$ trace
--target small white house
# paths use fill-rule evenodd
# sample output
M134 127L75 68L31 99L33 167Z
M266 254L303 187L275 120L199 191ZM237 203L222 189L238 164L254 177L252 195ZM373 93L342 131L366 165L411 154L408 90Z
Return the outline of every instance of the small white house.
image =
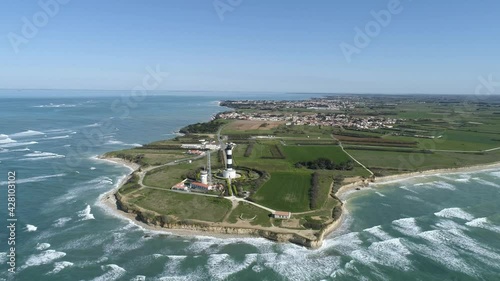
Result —
M273 213L273 217L276 219L290 219L291 217L291 212L284 212L280 211L276 211Z

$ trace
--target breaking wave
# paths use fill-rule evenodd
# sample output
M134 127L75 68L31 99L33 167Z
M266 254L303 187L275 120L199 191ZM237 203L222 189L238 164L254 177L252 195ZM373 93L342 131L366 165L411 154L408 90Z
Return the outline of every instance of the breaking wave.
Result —
M473 218L475 217L459 208L446 208L433 214L439 217L448 218L458 218L460 219L469 221L475 219Z
M95 219L93 214L91 213L91 209L90 205L87 205L85 209L81 211L77 212L78 216L81 217L80 221Z

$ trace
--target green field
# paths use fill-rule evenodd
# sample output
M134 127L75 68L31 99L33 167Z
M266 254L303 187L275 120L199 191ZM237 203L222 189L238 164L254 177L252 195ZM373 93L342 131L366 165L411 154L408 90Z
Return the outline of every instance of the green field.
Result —
M319 158L327 158L334 161L338 163L343 162L350 160L350 157L342 151L342 150L339 146L335 146L286 146L282 147L287 157L287 160L294 164L300 161L310 161L315 160Z
M391 173L400 173L406 171L422 171L432 169L454 168L494 162L500 160L500 150L488 153L483 153L479 154L475 153L436 152L431 154L414 152L415 153L405 153L389 151L355 150L350 148L348 152L371 169L384 169L395 170Z
M263 205L277 210L297 212L308 211L309 209L309 197L308 193L311 185L311 174L304 173L280 172L271 173L271 179L264 184L256 193L253 198L256 202Z
M134 197L128 200L129 203L134 204L142 208L153 211L162 215L172 215L181 220L187 219L198 220L213 222L221 222L226 215L231 209L231 202L225 199L215 197L211 197L196 195L152 189L143 189L135 193L134 192Z
M204 164L204 160L193 161L191 164L181 164L161 167L148 172L144 179L144 184L148 186L169 189L174 185L184 179L188 172L191 170L201 166Z

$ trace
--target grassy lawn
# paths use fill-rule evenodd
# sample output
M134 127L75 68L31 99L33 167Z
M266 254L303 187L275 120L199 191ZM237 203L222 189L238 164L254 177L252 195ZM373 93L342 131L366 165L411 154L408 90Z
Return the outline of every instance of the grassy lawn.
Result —
M184 150L172 150L150 149L145 149L138 148L134 149L130 149L112 152L108 153L109 156L121 158L144 165L150 165L154 166L168 163L176 160L191 157L188 155L186 155ZM140 156L140 161L135 161L135 159L139 159Z
M144 184L148 186L162 188L170 189L174 185L184 179L183 176L189 171L198 167L202 167L204 163L204 159L194 161L190 164L180 164L171 166L167 166L155 169L147 173L144 179Z
M186 219L191 219L215 222L221 222L225 216L231 209L231 204L228 200L215 197L211 197L188 194L151 189L144 189L136 193L141 195L129 200L129 202L145 209L151 210L163 215L172 215L181 220Z
M256 193L252 198L258 203L273 209L278 210L295 212L308 211L309 209L309 190L311 186L311 174L309 173L275 172L271 174L271 179L264 184Z
M228 222L232 223L236 223L241 216L244 220L249 220L250 224L255 225L259 225L269 227L271 226L270 217L269 218L270 213L267 211L257 207L251 204L243 202L240 202L238 206L232 211L227 220ZM253 217L254 219L250 221Z

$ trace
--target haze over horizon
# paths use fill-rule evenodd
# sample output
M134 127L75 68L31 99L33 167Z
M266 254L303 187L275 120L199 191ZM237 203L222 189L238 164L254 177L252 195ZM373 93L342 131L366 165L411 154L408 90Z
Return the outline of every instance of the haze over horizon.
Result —
M500 36L496 26L500 26L500 19L497 15L500 5L498 1L489 0L478 3L469 1L393 0L317 1L312 4L305 1L237 1L217 0L126 2L114 0L104 2L96 1L43 0L39 2L5 1L0 10L0 32L4 37L0 44L0 89L52 89L129 90L141 82L149 66L170 74L157 90L170 91L223 91L309 93L474 94L479 85L484 85L482 93L499 94Z

